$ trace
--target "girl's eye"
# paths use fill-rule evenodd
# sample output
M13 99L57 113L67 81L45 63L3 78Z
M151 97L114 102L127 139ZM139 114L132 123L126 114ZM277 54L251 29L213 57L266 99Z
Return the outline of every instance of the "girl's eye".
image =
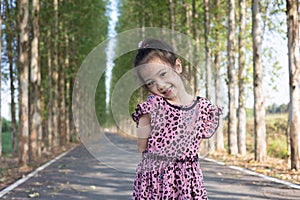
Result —
M165 77L167 73L168 72L162 72L160 75L161 77Z
M148 82L146 84L148 87L153 85L155 83L152 81Z

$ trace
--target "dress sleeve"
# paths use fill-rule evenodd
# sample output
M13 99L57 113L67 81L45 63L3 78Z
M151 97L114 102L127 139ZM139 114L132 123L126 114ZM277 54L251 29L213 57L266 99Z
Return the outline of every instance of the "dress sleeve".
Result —
M143 115L147 114L151 114L150 113L153 109L155 98L155 96L153 95L149 95L147 99L147 101L141 103L137 105L137 106L134 113L132 113L132 120L133 118L134 122L136 122L138 128L138 126L140 117Z
M220 114L221 116L222 114L222 108L219 107L211 103L208 99L204 99L202 103L201 101L203 111L202 112L202 117L204 125L204 129L202 132L202 137L205 138L209 138L214 134L217 129L219 125Z

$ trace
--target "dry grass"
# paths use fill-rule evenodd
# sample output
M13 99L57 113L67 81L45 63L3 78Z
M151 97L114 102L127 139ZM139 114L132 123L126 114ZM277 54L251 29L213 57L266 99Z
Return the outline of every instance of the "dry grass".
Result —
M288 114L272 114L272 115L266 115L267 148L268 156L264 162L259 162L255 161L254 156L254 121L253 117L247 118L247 126L246 130L247 134L246 144L247 148L247 155L243 156L237 155L228 155L227 151L220 152L216 152L210 155L210 157L220 161L224 162L229 165L233 165L241 167L260 173L277 178L298 184L300 184L300 171L290 170L290 162L288 148L288 144L286 132L287 127L288 123ZM227 125L225 121L224 126L224 133L227 133ZM225 134L225 141L225 145L227 142L227 134Z
M246 156L232 155L228 155L228 153L224 151L222 152L218 152L214 153L209 156L210 157L219 161L226 163L226 165L232 165L242 167L256 172L284 180L297 184L300 184L300 171L290 170L290 162L286 159L281 159L269 157L263 162L258 162L254 160L254 155L252 154L247 154Z

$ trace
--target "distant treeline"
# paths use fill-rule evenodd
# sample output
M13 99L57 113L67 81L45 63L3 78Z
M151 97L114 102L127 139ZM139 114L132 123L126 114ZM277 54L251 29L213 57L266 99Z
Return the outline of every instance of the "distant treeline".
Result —
M275 103L271 105L266 107L266 112L269 114L274 114L283 113L287 113L288 111L288 106L289 108L288 104L284 104L278 105Z

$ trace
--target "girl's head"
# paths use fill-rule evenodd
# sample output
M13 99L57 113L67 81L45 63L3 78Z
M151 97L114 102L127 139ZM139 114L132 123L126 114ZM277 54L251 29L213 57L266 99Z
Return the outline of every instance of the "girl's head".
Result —
M148 90L153 93L166 98L171 99L176 96L184 90L184 85L179 74L182 72L181 60L175 54L172 47L162 41L155 39L148 39L139 43L139 47L134 63L139 79L144 83Z
M135 67L139 66L140 65L146 64L151 60L155 58L158 58L166 63L170 64L171 66L175 65L176 60L177 58L172 47L166 43L160 40L154 39L149 39L142 41L139 43L139 47L137 55L136 55L134 63Z

